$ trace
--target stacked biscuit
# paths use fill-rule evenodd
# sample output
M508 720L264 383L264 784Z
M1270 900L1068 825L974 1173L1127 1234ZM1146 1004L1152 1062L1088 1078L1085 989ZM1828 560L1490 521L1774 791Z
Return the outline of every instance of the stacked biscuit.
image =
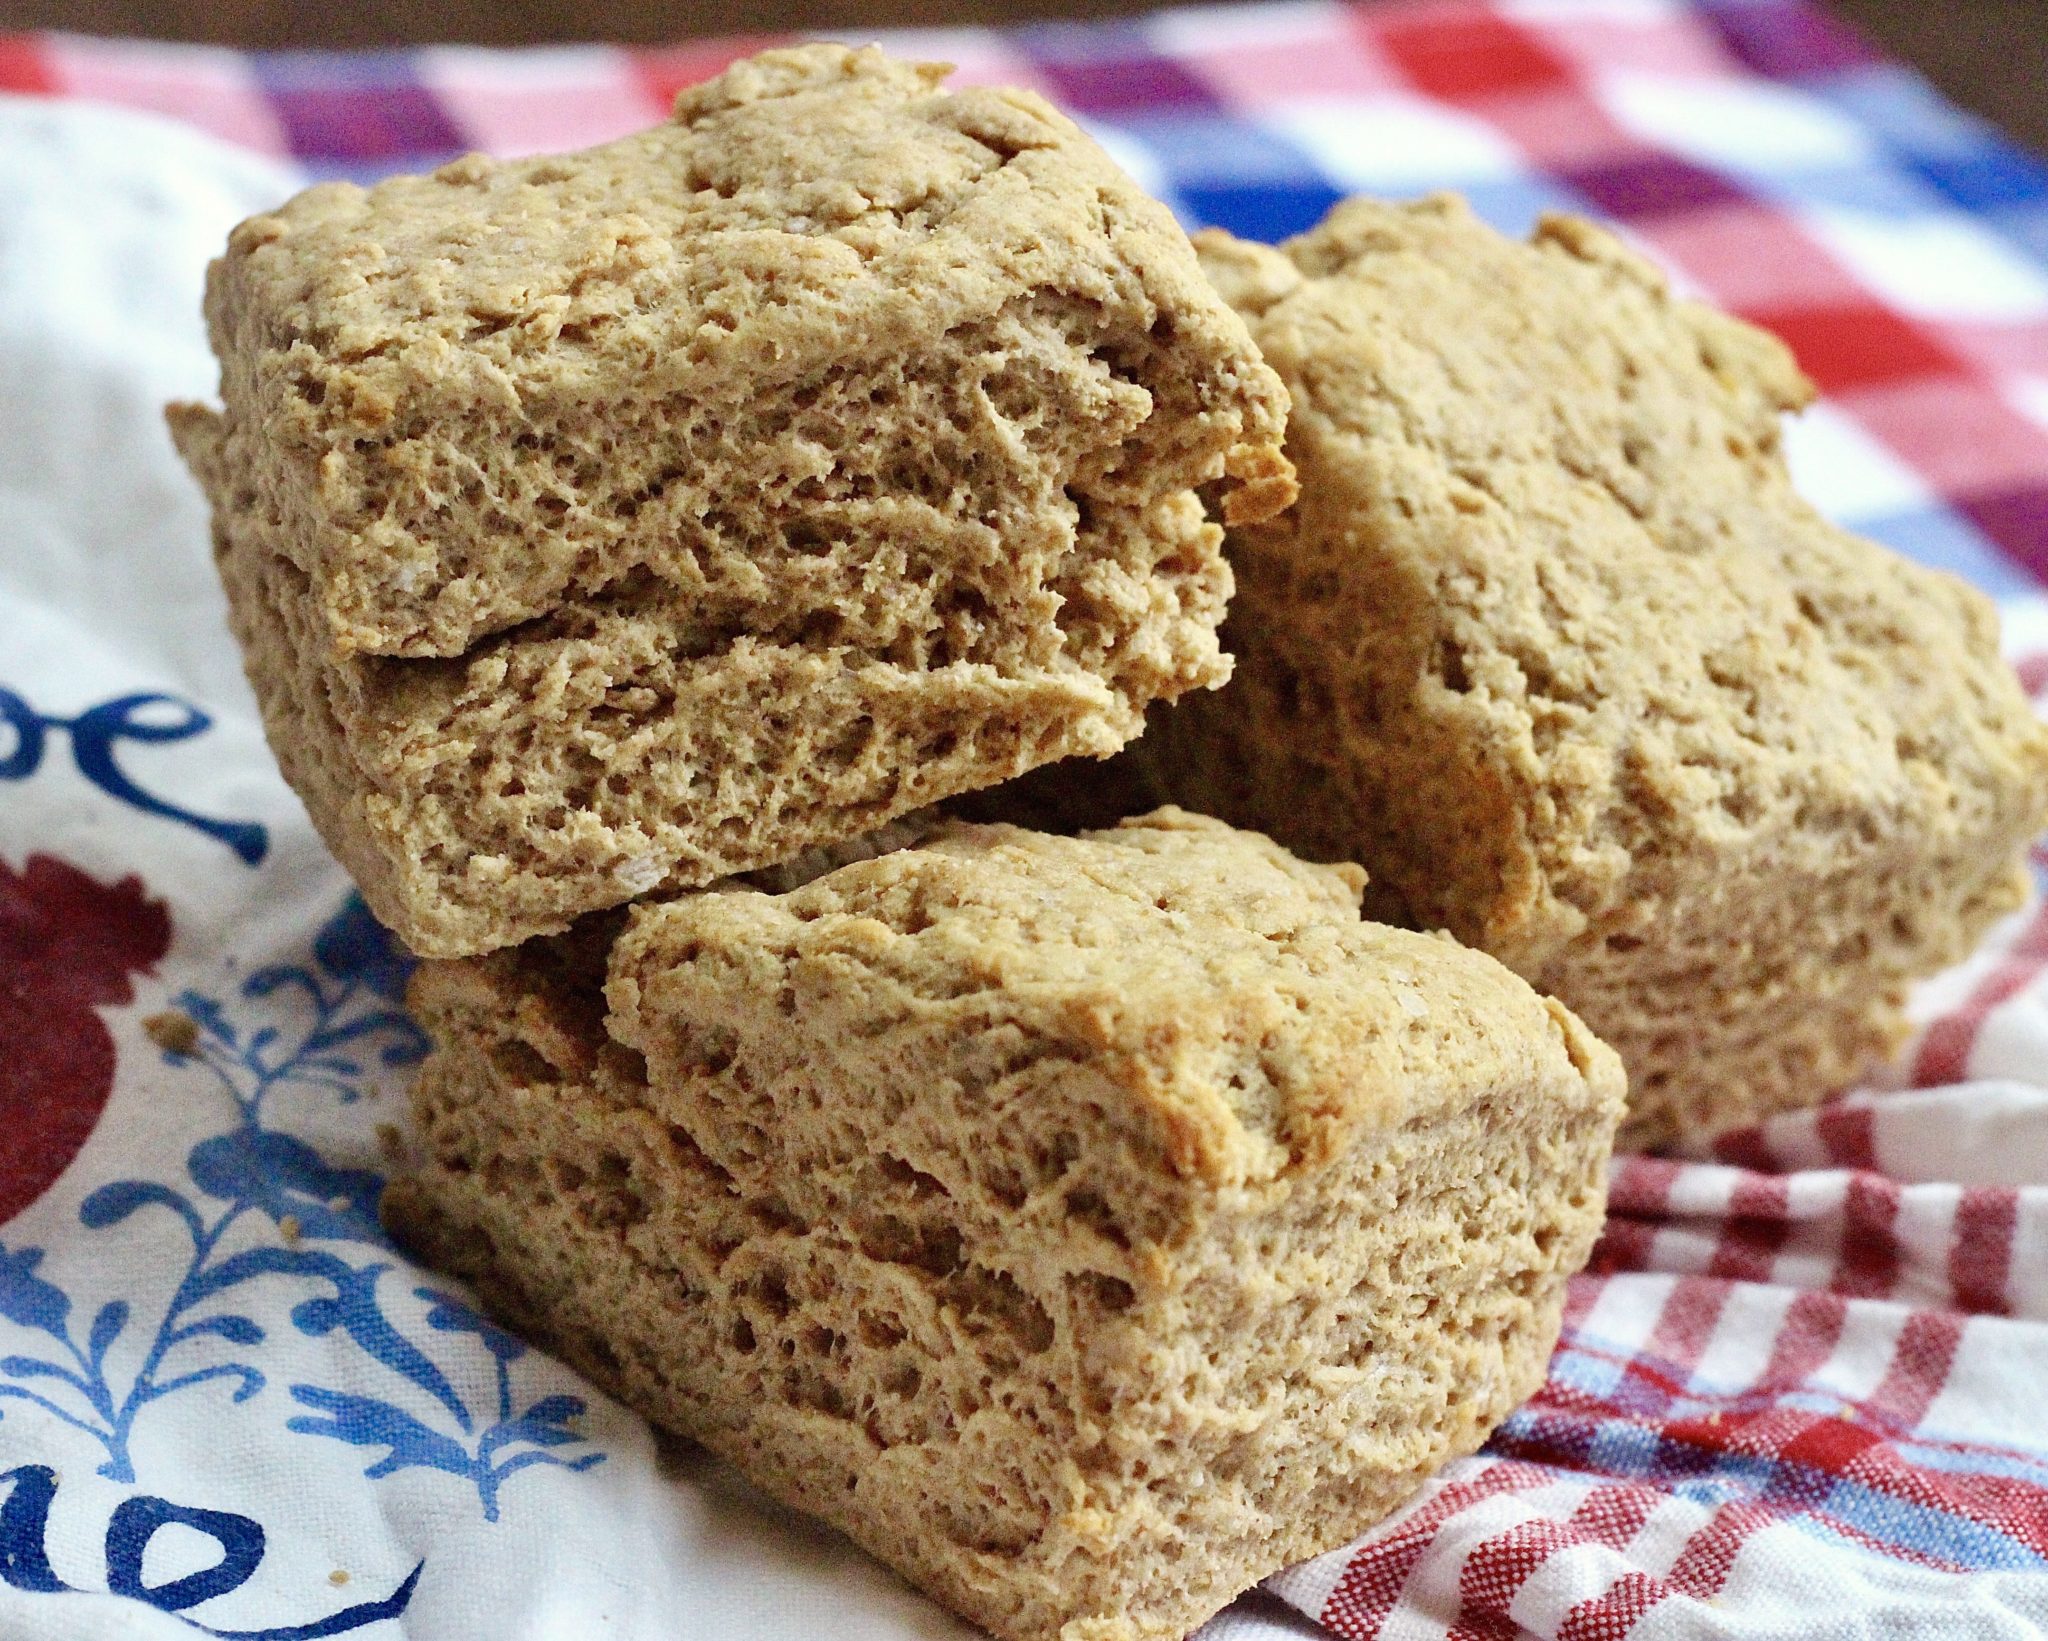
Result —
M1957 960L2026 893L2026 847L2048 821L2048 737L1998 653L1996 609L1976 590L1834 528L1791 488L1780 446L1780 416L1813 396L1785 347L1764 332L1671 294L1655 270L1589 223L1547 218L1527 245L1497 236L1454 199L1403 206L1354 201L1279 250L1204 234L1202 262L1293 393L1286 450L1301 474L1296 509L1231 531L1238 591L1225 632L1239 669L1229 689L1170 711L1113 780L1062 773L1036 800L1114 813L1129 792L1171 796L1270 835L1313 858L1363 861L1374 915L1455 934L1566 1003L1622 1055L1631 1084L1622 1142L1643 1147L1691 1144L1836 1092L1901 1043L1908 983Z
M1541 1379L1568 1277L1589 1255L1624 1081L1620 1061L1549 990L1611 1032L1646 1091L1632 1121L1659 1139L1827 1090L1896 1029L1897 991L2007 904L2048 761L1971 596L1826 529L1785 488L1774 418L1803 388L1757 333L1684 306L1601 236L1569 224L1510 247L1449 206L1348 208L1287 251L1188 241L1073 125L1028 93L940 89L941 71L818 46L763 55L684 95L662 128L582 154L309 192L236 230L208 285L223 408L174 407L173 432L213 502L218 562L278 760L375 911L424 956L413 999L437 1043L415 1093L419 1166L385 1198L394 1229L588 1374L1007 1638L1177 1636L1269 1571L1355 1537L1486 1432ZM1167 805L1079 834L943 816L946 799L1004 813L1130 811L1159 789L1282 841Z

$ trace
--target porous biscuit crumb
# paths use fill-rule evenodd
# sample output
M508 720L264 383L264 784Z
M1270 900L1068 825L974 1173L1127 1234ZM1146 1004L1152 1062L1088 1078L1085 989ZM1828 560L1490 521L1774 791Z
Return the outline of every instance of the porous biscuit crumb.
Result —
M1445 1458L1468 1451L1542 1379L1566 1278L1589 1253L1623 1084L1617 1060L1573 1019L1481 953L1360 921L1356 870L1304 866L1264 839L1172 810L1080 840L959 824L776 897L737 887L687 896L483 959L423 966L413 999L437 1041L414 1100L423 1166L385 1196L393 1228L438 1265L476 1280L490 1304L642 1411L720 1452L773 1494L832 1523L967 1617L1014 1641L1177 1638L1277 1567L1344 1542L1400 1504Z
M216 553L234 625L279 766L376 914L424 956L473 954L563 928L580 915L660 889L696 886L842 843L942 799L1067 755L1107 756L1142 728L1144 703L1196 680L1212 684L1228 671L1214 638L1230 583L1211 526L1193 497L1177 497L1147 520L1101 520L1089 580L1114 579L1127 592L1120 614L1078 590L1064 600L1074 643L1012 627L973 658L909 664L847 646L748 637L703 655L677 646L674 606L611 595L445 661L323 660L301 576L286 558L265 550L250 511L216 505ZM195 438L201 472L222 475Z
M470 954L545 933L601 906L767 866L1060 756L1106 756L1138 729L1145 706L1228 676L1214 636L1230 586L1199 492L1230 519L1266 517L1294 494L1280 445L1286 397L1163 208L1144 198L1076 127L1026 92L938 90L940 71L834 46L769 53L682 97L667 126L579 154L499 165L481 159L364 189L326 184L237 229L208 286L224 408L172 407L173 435L213 503L216 553L274 750L330 846L359 879L372 909L424 955Z
M1998 654L1995 610L1974 590L1832 527L1792 490L1780 446L1780 417L1812 394L1785 347L1761 331L1670 294L1654 269L1590 224L1550 217L1525 245L1493 233L1454 200L1399 206L1354 201L1279 250L1204 235L1204 268L1242 313L1294 397L1287 447L1304 489L1294 513L1229 534L1239 586L1225 640L1238 656L1236 680L1213 701L1165 711L1141 751L1151 788L1272 834L1313 858L1362 860L1374 877L1367 910L1479 945L1581 1014L1630 1067L1626 1144L1691 1140L1826 1096L1898 1043L1906 984L1954 960L2022 894L2024 847L2048 817L2048 741Z

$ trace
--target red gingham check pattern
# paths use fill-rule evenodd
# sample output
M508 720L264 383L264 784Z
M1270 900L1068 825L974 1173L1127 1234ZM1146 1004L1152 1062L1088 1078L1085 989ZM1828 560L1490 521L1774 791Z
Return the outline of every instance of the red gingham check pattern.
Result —
M1575 1280L1550 1380L1478 1457L1450 1466L1411 1507L1363 1541L1275 1577L1272 1592L1346 1637L2000 1637L2048 1633L2048 911L2037 898L1978 954L1919 994L1917 1040L1888 1086L1724 1139L1707 1160L1618 1159L1609 1226L1589 1271ZM2048 172L1799 0L1524 0L1368 7L1309 3L1171 12L1120 24L892 36L893 48L958 62L962 80L1032 85L1066 104L1183 217L1270 238L1306 226L1343 193L1462 188L1497 225L1520 232L1538 209L1574 208L1611 217L1688 285L1787 337L1825 397L1790 438L1795 466L1817 501L1841 521L1978 582L2002 601L2011 650L2037 699L2048 690L2048 210ZM472 146L510 154L596 142L655 121L676 91L769 41L729 40L657 49L433 50L360 56L250 55L60 37L0 39L0 89L104 99L178 118L332 176L430 165ZM1220 1622L1234 1634L1266 1633L1267 1620L1241 1614Z

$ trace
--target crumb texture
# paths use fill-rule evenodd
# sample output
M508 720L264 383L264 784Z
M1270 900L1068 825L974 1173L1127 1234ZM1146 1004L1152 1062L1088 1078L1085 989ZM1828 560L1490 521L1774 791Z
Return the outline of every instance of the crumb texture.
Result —
M1619 1062L1576 1021L1481 953L1359 920L1357 871L1303 865L1263 839L1169 809L1114 831L1067 839L953 822L915 846L841 867L780 896L729 888L643 908L510 953L422 968L414 998L438 1043L414 1096L422 1165L385 1199L401 1235L636 1407L721 1452L774 1494L838 1526L954 1609L1011 1641L1172 1641L1277 1567L1345 1541L1395 1507L1447 1457L1470 1450L1542 1377L1566 1279L1589 1253L1622 1085Z
M1590 224L1552 217L1524 245L1496 235L1454 199L1395 207L1355 200L1279 250L1203 235L1204 267L1240 312L1294 397L1287 446L1304 494L1289 516L1232 530L1227 546L1240 584L1224 640L1239 658L1236 680L1212 701L1165 712L1142 750L1155 789L1274 835L1314 858L1361 860L1373 876L1367 910L1478 944L1580 1013L1630 1066L1629 1143L1657 1144L1706 1134L1823 1097L1897 1042L1907 982L1954 960L2021 893L2023 848L2048 816L2048 741L1997 653L1995 611L1977 592L1830 526L1792 490L1778 423L1811 395L1787 350L1763 332L1670 294L1656 271Z
M1138 731L1147 705L1228 676L1215 634L1231 586L1204 497L1227 518L1266 517L1294 495L1280 447L1286 396L1164 210L1143 198L1078 129L1027 93L939 90L935 70L822 45L766 55L683 97L669 125L586 153L500 165L478 159L366 190L325 184L238 228L208 287L224 407L174 406L172 432L213 504L217 558L278 761L378 915L425 955L460 956L514 943L659 886L690 887L781 862L1059 757L1108 755Z

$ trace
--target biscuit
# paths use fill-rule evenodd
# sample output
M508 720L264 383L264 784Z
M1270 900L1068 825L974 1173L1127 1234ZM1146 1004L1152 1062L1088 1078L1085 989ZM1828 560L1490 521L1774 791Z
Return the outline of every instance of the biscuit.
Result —
M174 406L173 435L211 498L224 577L278 759L379 915L426 955L462 955L516 942L662 883L685 888L777 862L1055 757L1108 754L1138 729L1144 707L1227 675L1214 635L1229 585L1198 490L1227 518L1267 517L1294 494L1280 445L1286 397L1173 223L1072 124L1027 92L937 89L943 71L836 46L766 53L681 96L669 124L581 154L497 164L478 158L371 188L324 184L237 228L207 287L224 407Z
M1257 836L1171 810L1078 840L954 823L915 847L843 867L783 896L723 888L633 910L512 952L421 968L413 1001L437 1042L414 1094L419 1167L386 1193L388 1223L434 1264L474 1280L495 1310L643 1412L721 1453L772 1494L833 1524L963 1615L1014 1641L1177 1639L1265 1574L1348 1540L1395 1508L1446 1459L1469 1451L1542 1380L1568 1275L1588 1257L1623 1079L1613 1053L1495 961L1442 938L1364 924L1356 868L1308 867Z
M1362 861L1373 877L1368 914L1454 933L1562 1000L1623 1055L1631 1080L1625 1145L1695 1139L1823 1098L1897 1046L1907 983L1955 960L2023 894L2025 847L2048 818L2048 740L1998 653L1995 608L1973 589L1831 526L1793 491L1780 448L1780 416L1812 395L1787 349L1760 330L1671 295L1655 270L1590 224L1551 217L1526 245L1496 235L1454 199L1399 206L1353 201L1279 251L1203 235L1203 261L1294 395L1286 450L1300 472L1302 502L1287 518L1232 530L1225 546L1240 583L1224 639L1239 657L1235 681L1211 700L1165 711L1140 748L1157 790L1273 836L1312 858Z

